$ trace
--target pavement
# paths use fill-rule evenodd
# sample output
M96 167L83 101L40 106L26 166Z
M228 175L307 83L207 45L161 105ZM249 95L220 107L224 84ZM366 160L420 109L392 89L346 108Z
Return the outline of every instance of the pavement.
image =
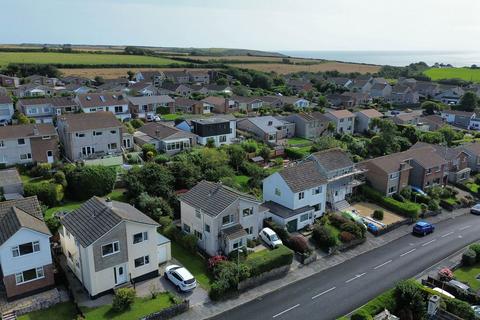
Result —
M471 243L480 239L480 217L471 215L463 215L453 219L444 221L436 224L436 232L425 237L417 237L410 234L404 236L381 247L355 257L346 262L260 297L253 301L221 314L213 318L234 320L239 319L311 319L314 314L316 319L334 319L350 312L393 286L397 281L415 276Z

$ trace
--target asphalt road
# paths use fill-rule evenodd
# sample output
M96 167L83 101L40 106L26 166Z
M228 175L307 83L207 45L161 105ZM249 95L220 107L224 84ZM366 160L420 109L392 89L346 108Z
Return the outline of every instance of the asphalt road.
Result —
M469 214L437 223L435 233L422 237L408 235L383 246L361 255L310 277L294 283L260 298L219 315L212 319L244 320L263 319L302 319L331 320L350 312L391 287L400 280L412 277L418 274L469 244L480 239L480 217Z

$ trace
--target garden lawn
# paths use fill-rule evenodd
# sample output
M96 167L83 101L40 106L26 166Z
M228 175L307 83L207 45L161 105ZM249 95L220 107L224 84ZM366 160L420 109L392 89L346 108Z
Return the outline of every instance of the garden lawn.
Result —
M35 52L0 52L0 67L8 65L9 63L26 64L49 64L82 65L118 65L123 64L127 66L130 65L148 65L162 67L175 64L186 64L183 62L161 57L145 56L131 55L109 54L77 53Z
M462 267L453 272L456 279L457 280L466 283L476 292L480 289L480 280L475 279L480 273L480 264L476 264L475 266L467 267Z
M307 139L296 137L288 139L287 140L288 145L292 146L299 145L309 144L310 146L313 142L312 141Z
M239 184L243 189L247 189L248 187L248 182L250 178L248 176L244 175L236 175L234 178L235 182Z
M480 82L480 69L460 68L455 68L431 68L425 71L424 70L424 74L431 78L432 80L449 79L456 78L468 81L476 82Z
M127 200L124 194L124 193L126 190L127 189L118 188L120 189L115 189L110 193L106 196L108 197L112 200L122 202L127 202Z
M179 114L167 114L159 116L164 120L169 121L173 121L177 119L177 118L181 118L185 115Z
M69 212L74 210L80 207L83 203L82 201L70 201L66 200L68 201L64 201L64 204L60 206L54 207L47 209L45 215L45 219L47 219L51 217L56 213L60 211L65 211Z
M19 317L18 320L54 320L52 319L59 320L70 320L75 319L76 313L75 307L74 307L73 303L69 302L65 302L56 305L50 308L44 310L32 312Z
M173 304L168 293L160 293L155 299L147 298L136 298L130 309L120 313L115 312L111 309L111 305L106 305L96 308L81 308L86 320L102 320L107 319L122 320L139 319L147 315L160 311L173 305ZM56 319L55 317L50 319Z
M253 258L259 257L266 256L270 253L270 250L268 249L264 249L262 250L256 251L252 253L247 256L247 260L249 260Z
M172 248L172 256L182 264L186 268L191 272L198 282L203 289L209 290L212 279L208 272L205 260L198 255L191 253L178 244L173 241L171 242Z

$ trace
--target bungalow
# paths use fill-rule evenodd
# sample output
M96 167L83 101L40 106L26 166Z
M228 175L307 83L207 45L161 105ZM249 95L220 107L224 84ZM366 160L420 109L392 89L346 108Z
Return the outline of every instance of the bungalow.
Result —
M382 118L384 115L375 109L365 109L355 113L355 132L359 133L363 133L369 130L370 128L370 124L372 120L378 118Z
M280 98L282 97L280 96L262 96L258 98L263 101L263 105L267 107L272 107L270 108L278 109L283 108L284 104L284 100Z
M54 267L50 247L50 240L51 234L44 221L41 207L36 196L25 198L0 202L0 280L5 291L7 300L11 300L23 297L51 289L54 285Z
M313 85L309 80L303 79L288 79L287 82L287 86L293 90L294 94L297 94L303 92L308 92L313 90Z
M14 95L19 98L32 97L54 96L56 94L56 90L54 88L42 85L32 84L26 84L18 86L15 90L13 90Z
M240 119L237 124L238 129L245 131L252 134L262 141L268 143L277 144L281 144L282 140L293 137L295 133L295 123L289 122L284 120L278 119L272 116L264 116L262 117L255 117Z
M157 122L150 122L139 128L137 132L134 133L134 141L139 145L150 144L154 145L157 150L161 152L164 152L169 155L172 155L191 148L195 146L197 138L195 134L183 131L172 126Z
M109 292L129 282L133 283L158 276L158 270L157 228L159 224L129 204L96 197L93 197L77 209L61 217L60 240L68 267L82 284L93 299L103 293Z
M38 85L42 85L52 87L58 86L59 84L63 85L58 78L53 77L49 77L38 75L33 75L25 78L26 82L32 84Z
M3 121L11 122L13 114L14 114L14 108L12 99L7 95L4 96L0 95L0 122Z
M410 113L405 112L394 116L392 119L393 122L398 125L411 125L415 126L419 123L420 114L419 114L415 112L408 112Z
M476 114L473 112L462 111L456 110L442 110L440 115L445 122L454 126L462 128L467 129L470 127L470 122L474 119L476 118Z
M181 97L177 97L174 102L170 109L170 113L179 113L200 114L207 114L211 113L210 104L200 101Z
M127 97L129 104L129 108L131 113L134 118L136 117L144 119L149 119L157 114L157 109L160 107L171 109L175 101L175 100L167 95L151 95L153 96L131 97Z
M350 96L348 96L343 94L333 93L335 94L330 94L326 96L331 108L335 109L339 109L352 108L355 106L355 99Z
M315 219L321 217L324 213L326 208L327 178L320 171L317 165L314 161L306 161L301 163L297 163L271 175L263 180L263 198L265 202L263 205L269 209L269 216L278 224L286 227L289 232L295 232L309 225L313 224Z
M342 134L344 133L349 134L353 134L354 132L355 118L354 114L347 110L339 110L335 111L330 111L325 114L335 125L335 129L337 133Z
M205 98L200 101L207 105L212 112L219 113L228 113L226 110L226 99L222 97L213 96L209 96Z
M192 95L192 94L195 90L189 85L187 84L167 83L163 83L158 89L158 94L160 94L165 95L163 94L172 95L176 95L184 97L188 97Z
M435 99L440 101L443 103L451 105L457 105L460 101L461 97L464 95L465 91L461 88L457 86L444 86L439 89L440 92L434 97Z
M195 235L198 238L197 245L208 254L212 256L222 253L226 255L242 247L246 246L248 240L257 239L259 233L263 226L266 208L262 207L260 202L254 197L237 191L219 183L210 182L203 180L187 192L180 196L181 225L184 232Z
M148 82L142 82L144 81L140 82L137 82L128 86L127 90L129 95L134 96L151 96L156 94L157 93L157 89L152 83Z
M281 100L284 106L289 105L296 107L294 108L304 109L309 107L310 105L310 101L307 100L302 98L291 96L279 96L278 98Z
M58 116L64 114L76 112L78 110L78 106L77 102L73 99L69 97L54 97L52 98L44 98L24 99L20 99L17 104L17 108L29 117L35 119L36 123L53 123L53 120Z
M115 114L116 117L122 121L131 119L131 114L129 111L129 103L123 94L112 92L107 92L103 93L91 93L79 95L75 98L75 100L84 113L90 113L100 111L109 111Z
M326 81L335 85L338 87L348 89L353 85L353 81L351 79L342 77L329 77L331 78L327 78Z
M239 111L249 112L256 111L262 107L263 106L263 102L260 98L256 97L251 97L235 96L228 99L228 110L229 110L235 109ZM233 102L233 106L231 108L231 103L229 102Z

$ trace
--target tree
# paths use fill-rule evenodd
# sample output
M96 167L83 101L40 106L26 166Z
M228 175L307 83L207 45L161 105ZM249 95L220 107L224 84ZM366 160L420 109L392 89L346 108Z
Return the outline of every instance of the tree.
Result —
M205 146L208 148L215 148L215 140L212 138L208 138Z
M394 289L397 303L397 308L403 314L408 315L412 314L415 315L415 319L423 319L426 309L425 300L421 289L420 288L418 283L413 279L398 282Z
M246 153L242 147L243 146L241 146L237 144L233 144L228 147L227 152L229 156L229 163L237 172L244 161L245 161L246 157Z
M216 84L219 85L228 85L228 81L227 79L222 77L223 78L219 78L216 80Z
M71 198L78 200L86 200L94 196L105 196L113 190L117 175L116 168L112 167L98 166L85 166L81 167L74 167L74 169L65 172L68 185L68 192Z
M264 160L266 162L268 162L270 160L270 156L271 152L270 148L266 146L265 146L260 149L259 154Z
M404 127L403 132L402 130L402 135L410 141L410 143L415 144L419 139L419 133L417 129L413 126L409 126L411 125Z
M127 71L128 78L131 82L132 81L135 74L135 73L130 70Z
M329 136L322 136L324 137L320 137L314 141L314 143L312 146L311 151L314 152L325 150L342 146L342 143L333 137Z
M201 180L202 174L200 167L187 159L188 158L182 157L184 158L179 158L170 165L170 169L172 173L175 178L175 190L184 189L189 189L193 187L197 182Z
M135 202L138 209L156 221L162 216L173 216L173 210L170 206L167 201L160 197L151 196L144 192L137 197Z
M451 146L453 141L456 140L462 139L463 138L463 134L454 130L452 127L448 126L444 126L438 130L436 131L438 132L442 135L444 140L448 145L449 146Z
M426 114L433 115L435 112L441 110L440 105L432 101L426 101L421 104L421 108L423 109Z
M475 93L473 92L467 91L462 97L458 105L453 107L457 110L467 111L471 112L475 110L478 106L478 99Z
M152 196L162 197L167 199L170 198L175 179L167 167L153 162L149 162L142 167L135 167L129 171L129 172L124 178L128 193L127 193L129 197L134 198L143 192L146 192Z

